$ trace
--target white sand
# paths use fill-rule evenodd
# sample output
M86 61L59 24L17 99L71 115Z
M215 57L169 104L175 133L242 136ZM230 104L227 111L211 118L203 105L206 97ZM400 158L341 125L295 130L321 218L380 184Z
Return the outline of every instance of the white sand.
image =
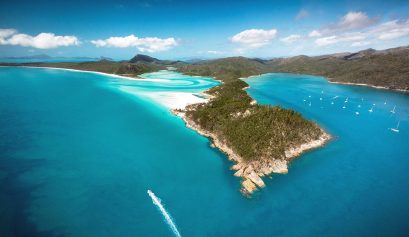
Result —
M199 97L197 93L182 92L170 91L152 92L134 91L129 91L125 89L124 91L135 95L147 98L160 104L170 109L184 109L186 106L191 104L207 102L208 100L204 98ZM48 67L41 67L23 66L29 68L42 68L56 70L63 70L68 71L79 72L92 73L111 77L128 80L133 80L154 82L161 83L169 83L173 81L169 79L136 78L106 73L100 72L79 70L75 69L58 68ZM199 93L202 97L203 95Z
M179 92L149 92L145 93L141 92L143 93L138 93L138 95L148 98L152 100L161 104L170 109L184 109L187 105L207 102L207 99L201 98L195 95L197 93Z

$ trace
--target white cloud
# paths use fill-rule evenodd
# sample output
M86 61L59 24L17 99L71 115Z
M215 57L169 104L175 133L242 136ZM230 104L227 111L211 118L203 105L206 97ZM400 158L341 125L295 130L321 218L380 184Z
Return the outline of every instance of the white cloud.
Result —
M224 52L215 50L208 50L207 53L212 54L224 54Z
M311 31L308 35L310 37L319 37L323 35L317 30L315 30Z
M356 41L358 42L354 42L350 45L353 47L357 47L366 46L372 43L368 41Z
M275 38L277 34L277 30L275 29L268 30L258 29L250 29L241 32L235 35L230 40L234 43L238 43L251 48L258 48L264 46L268 44Z
M282 38L279 40L287 44L290 44L301 39L301 36L296 34L292 34L294 35L291 35L287 37Z
M376 22L375 21L375 20L369 18L366 13L362 12L349 12L344 16L342 17L338 24L338 28L343 30L356 29L364 28L369 26Z
M319 30L314 30L308 35L311 37L332 36L330 35L346 32L353 30L362 30L371 26L375 24L378 21L374 18L370 18L366 13L362 12L357 12L351 11L346 14L336 23L324 26Z
M342 42L348 42L361 41L367 38L366 37L364 34L357 32L353 33L348 33L340 35L334 35L326 37L319 38L315 40L315 43L319 46L326 46Z
M0 29L0 45L17 45L25 47L30 47L42 49L56 48L57 47L64 46L79 45L80 43L77 37L73 36L57 36L53 33L41 33L36 36L33 36L25 34L17 34L17 31L13 29Z
M155 37L140 38L133 35L122 37L111 37L107 39L103 40L93 40L90 42L99 47L116 47L120 48L133 47L137 47L139 51L144 52L148 52L152 53L155 52L166 51L178 45L177 41L173 38L169 38L163 39Z
M0 29L0 39L3 39L8 37L16 33L18 31L14 29Z
M331 32L327 30L321 37L315 40L316 45L321 46L325 46L344 42L353 42L350 46L355 47L364 46L381 41L392 40L409 36L409 19L395 20L390 21L375 25L370 25L374 22L364 14L356 13L349 13L343 17L340 25L345 29L363 28L358 31L353 31L349 30L345 31L339 31ZM317 32L320 33L322 32L314 31L309 34L309 36L318 35Z
M305 18L309 16L309 12L307 10L303 9L301 9L297 14L295 18L297 20L299 20Z
M332 36L319 38L315 40L315 43L319 46L325 46L337 43L338 41L337 36L334 35Z
M409 19L405 19L407 20L400 20L402 21L395 20L383 23L371 30L370 33L374 35L376 37L381 40L390 40L399 38L405 36L409 35Z

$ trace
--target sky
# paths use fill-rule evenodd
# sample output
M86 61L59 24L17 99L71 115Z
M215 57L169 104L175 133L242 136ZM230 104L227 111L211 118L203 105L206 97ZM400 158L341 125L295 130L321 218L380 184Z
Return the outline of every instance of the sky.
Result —
M146 54L163 59L186 59L213 58L233 56L242 56L268 58L301 55L318 55L342 52L353 52L368 48L381 49L409 45L409 0L368 1L350 0L325 1L221 0L196 1L156 0L131 1L125 0L91 0L52 1L38 0L23 1L19 0L8 1L0 0L0 57L21 56L44 54L57 57L73 57L77 56L96 57L104 56L119 60L128 59L138 53Z

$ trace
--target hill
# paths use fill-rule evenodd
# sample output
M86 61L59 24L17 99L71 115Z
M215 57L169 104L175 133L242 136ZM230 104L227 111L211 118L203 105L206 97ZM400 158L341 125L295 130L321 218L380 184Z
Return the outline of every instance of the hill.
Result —
M391 89L409 91L409 46L395 48L384 50L379 50L369 49L353 53L349 53L330 55L312 57L302 56L287 58L274 59L267 62L268 66L268 71L275 72L282 72L306 74L319 75L327 77L331 82L346 83L364 84Z

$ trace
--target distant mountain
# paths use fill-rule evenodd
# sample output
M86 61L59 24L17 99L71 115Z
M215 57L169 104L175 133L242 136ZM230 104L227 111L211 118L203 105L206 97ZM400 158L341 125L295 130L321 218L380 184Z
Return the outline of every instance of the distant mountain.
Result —
M102 56L99 58L99 61L105 60L106 61L115 61L111 58Z
M135 56L130 60L127 62L134 64L149 64L168 65L172 65L173 66L181 64L185 64L185 62L177 60L176 61L170 60L162 60L146 55L140 54L138 54Z
M2 57L5 59L50 59L51 57L51 56L44 54L39 54L37 55L24 56L16 57Z
M353 53L342 53L330 55L318 56L313 57L303 56L270 60L268 70L274 72L284 72L306 74L319 75L327 77L330 81L342 83L349 83L364 84L402 90L409 90L409 45L401 47L383 50L368 49Z
M136 63L140 62L147 63L158 63L162 60L160 60L156 58L151 57L147 55L139 54L138 54L135 56L130 60L128 61L131 63Z

